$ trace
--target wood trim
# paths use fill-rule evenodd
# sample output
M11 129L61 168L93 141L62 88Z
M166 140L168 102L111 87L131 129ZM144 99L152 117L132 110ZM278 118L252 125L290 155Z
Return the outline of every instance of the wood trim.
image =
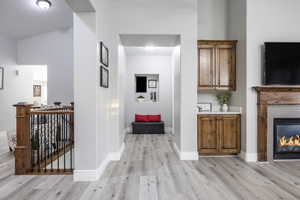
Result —
M16 107L16 127L17 141L15 151L15 173L16 175L27 174L28 170L29 172L31 168L31 149L30 132L29 134L30 128L30 124L29 122L30 118L29 116L30 110L32 106L31 104L26 105L22 104L18 104L13 106Z
M236 45L238 41L236 40L198 40L197 43L198 46L203 45Z
M253 88L258 92L257 99L257 145L258 161L268 161L267 155L268 125L268 105L300 105L300 86L258 86Z

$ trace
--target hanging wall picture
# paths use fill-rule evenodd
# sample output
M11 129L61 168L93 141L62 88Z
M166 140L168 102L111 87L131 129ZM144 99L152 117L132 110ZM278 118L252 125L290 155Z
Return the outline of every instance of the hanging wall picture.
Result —
M109 86L109 72L105 67L101 66L100 69L100 86L106 88L110 87Z
M33 85L33 97L41 97L42 93L42 89L41 85Z
M100 61L104 66L108 67L109 65L109 51L107 47L105 46L103 42L100 42Z
M0 67L0 89L4 89L4 68L2 67Z
M148 88L157 88L157 80L148 80Z

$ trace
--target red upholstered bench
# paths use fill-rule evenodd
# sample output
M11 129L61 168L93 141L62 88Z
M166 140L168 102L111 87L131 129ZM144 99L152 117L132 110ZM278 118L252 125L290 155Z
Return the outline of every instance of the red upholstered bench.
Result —
M133 134L163 134L165 133L164 128L164 123L165 122L161 121L161 115L137 115L136 113L135 118L135 122L132 123L132 126Z

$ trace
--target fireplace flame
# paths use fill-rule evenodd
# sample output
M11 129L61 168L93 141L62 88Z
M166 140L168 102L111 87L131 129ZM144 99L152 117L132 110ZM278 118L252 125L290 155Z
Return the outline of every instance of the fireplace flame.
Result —
M300 136L298 135L294 136L289 137L291 138L285 138L287 137L283 136L280 138L280 142L279 140L281 146L300 146Z

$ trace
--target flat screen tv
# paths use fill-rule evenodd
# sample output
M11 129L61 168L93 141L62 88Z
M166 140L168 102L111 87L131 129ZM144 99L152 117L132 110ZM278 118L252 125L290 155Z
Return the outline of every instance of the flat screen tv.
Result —
M147 91L147 77L145 76L136 76L136 93L146 93Z
M288 43L270 42L266 42L265 45L265 66L264 81L266 85L300 85L300 43Z

